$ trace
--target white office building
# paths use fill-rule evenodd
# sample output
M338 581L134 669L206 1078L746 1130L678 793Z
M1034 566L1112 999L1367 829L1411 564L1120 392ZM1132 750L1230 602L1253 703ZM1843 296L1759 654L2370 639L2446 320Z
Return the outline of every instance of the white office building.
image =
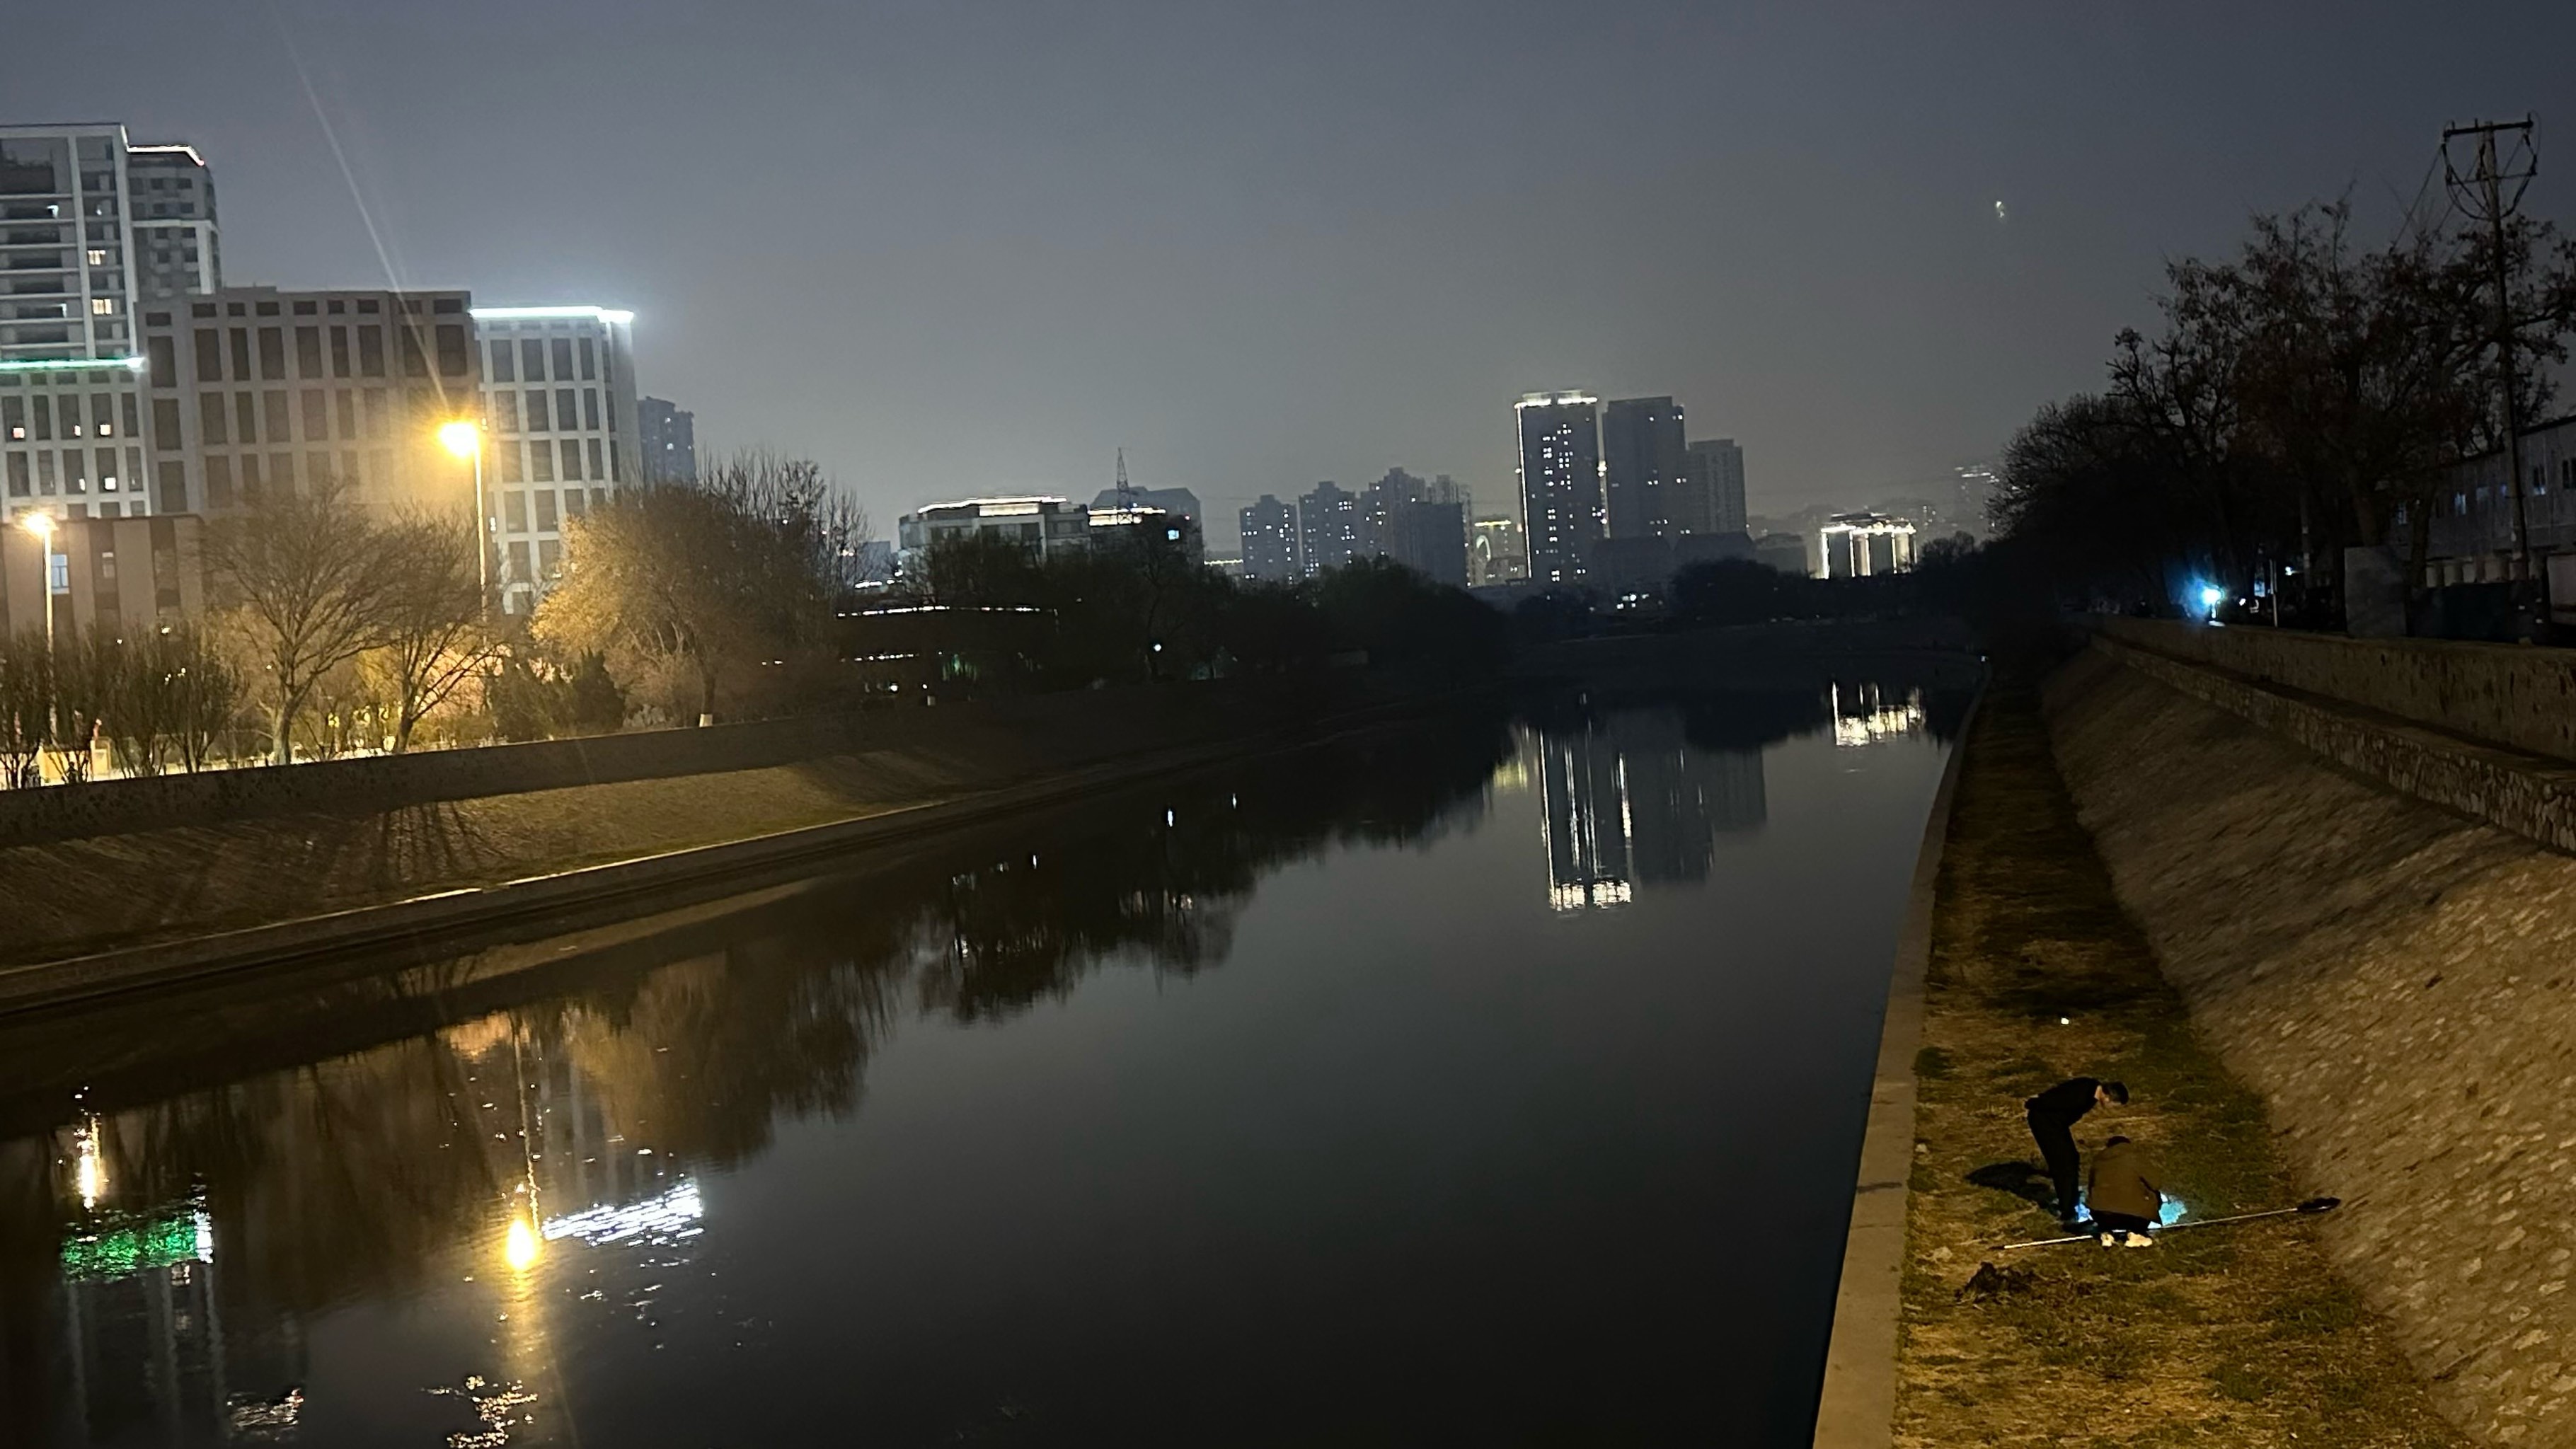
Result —
M1090 538L1090 511L1061 497L1032 495L977 498L924 506L898 520L898 568L908 572L940 541L953 538L978 537L1014 542L1042 557L1089 546Z
M485 432L486 494L495 546L495 586L506 613L526 613L561 568L564 523L606 503L617 489L642 479L637 392L634 375L630 312L587 305L476 307L470 311L478 337Z
M1916 527L1910 522L1872 513L1835 514L1819 532L1820 556L1815 576L1833 578L1876 576L1906 571L1914 567Z
M0 336L0 486L10 515L40 508L66 518L143 516L151 511L148 482L154 464L141 425L143 367L136 315L151 292L210 287L219 281L212 185L202 159L186 146L134 147L120 124L0 126Z
M346 487L351 501L386 510L471 508L472 470L436 442L442 424L476 416L479 402L469 296L459 289L400 293L377 289L285 291L267 286L147 298L142 318L151 476L156 512L220 515L245 507L266 491L303 492L330 482Z

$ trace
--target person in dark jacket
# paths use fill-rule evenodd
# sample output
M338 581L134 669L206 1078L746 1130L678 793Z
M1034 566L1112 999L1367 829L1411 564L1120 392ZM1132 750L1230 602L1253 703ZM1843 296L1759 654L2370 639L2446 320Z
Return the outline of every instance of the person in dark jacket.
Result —
M2025 1101L2028 1124L2044 1160L2054 1188L2056 1209L2061 1220L2071 1226L2079 1220L2077 1189L2080 1160L2071 1132L2073 1125L2101 1102L2127 1103L2129 1094L2122 1083L2077 1076Z
M2156 1245L2148 1230L2160 1221L2162 1197L2144 1150L2125 1136L2113 1135L2095 1156L2088 1177L2086 1198L2092 1222L2099 1231L2102 1245L2150 1248Z

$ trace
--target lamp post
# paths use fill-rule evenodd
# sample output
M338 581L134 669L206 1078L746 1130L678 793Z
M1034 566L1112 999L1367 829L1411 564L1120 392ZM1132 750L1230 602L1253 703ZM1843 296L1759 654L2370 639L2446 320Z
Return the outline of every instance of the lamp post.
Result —
M489 555L490 551L490 519L486 501L480 427L472 421L460 419L443 425L438 430L439 441L455 456L471 459L473 470L476 543L477 547L478 595L482 611L488 616L490 609Z
M20 527L38 539L40 548L41 582L47 650L47 679L55 665L56 633L51 540L56 530L55 520L49 514L39 510L31 510L20 515L17 521ZM47 730L48 737L58 733L60 726L59 701L53 698L53 690L49 684Z
M55 635L51 538L55 531L55 522L51 515L41 511L30 511L19 515L19 526L39 540L47 643L49 657L54 647Z

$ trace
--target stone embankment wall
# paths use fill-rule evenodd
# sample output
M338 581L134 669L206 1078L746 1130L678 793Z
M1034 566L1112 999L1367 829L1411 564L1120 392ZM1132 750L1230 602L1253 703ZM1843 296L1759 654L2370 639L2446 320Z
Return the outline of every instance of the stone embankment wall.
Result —
M2339 1194L2348 1206L2315 1225L2338 1269L2391 1324L2444 1411L2486 1444L2576 1444L2576 1233L2576 857L2376 783L2250 718L2267 706L2241 696L2246 682L2096 648L2071 662L2050 686L2051 731L2061 769L2120 892L2226 1065L2266 1097L2273 1125L2307 1192ZM2272 679L2318 695L2321 683L2430 711L2441 681L2483 677L2496 689L2464 693L2459 724L2533 740L2516 691L2547 676L2538 659L2447 664L2414 651L2454 647L2466 655L2524 654L2471 646L2354 646L2406 655L2401 680L2377 687L2338 645L2307 655L2291 640L2203 630L2200 644L2246 675L2269 663ZM2335 727L2356 748L2386 722L2353 716ZM2243 710L2209 703L2233 689Z
M817 827L1103 770L1126 773L1204 749L1271 748L1434 702L1356 679L1317 685L1112 691L858 716L840 750L760 764L823 733L797 740L793 721L765 738L748 725L733 736L754 746L728 756L719 730L612 739L647 743L612 776L597 755L576 759L553 747L507 747L353 765L461 766L434 783L478 786L446 798L403 797L409 779L372 795L364 773L346 798L311 799L309 779L334 777L332 764L231 772L278 788L235 812L0 847L0 969L273 924ZM572 783L541 785L546 770L560 770Z
M2094 622L2102 636L2179 660L2212 665L2252 680L2355 705L2454 734L2561 760L2576 761L2576 650L2425 640L2355 639L2319 634L2112 617Z
M403 806L584 786L767 768L826 758L978 742L1007 757L1030 753L1029 741L1050 758L1086 759L1118 739L1194 735L1230 721L1263 726L1359 705L1392 692L1356 675L1317 689L1312 682L1255 681L1043 695L927 707L913 706L714 726L302 763L288 768L242 768L0 792L0 845L36 844L141 830L311 812L362 814Z

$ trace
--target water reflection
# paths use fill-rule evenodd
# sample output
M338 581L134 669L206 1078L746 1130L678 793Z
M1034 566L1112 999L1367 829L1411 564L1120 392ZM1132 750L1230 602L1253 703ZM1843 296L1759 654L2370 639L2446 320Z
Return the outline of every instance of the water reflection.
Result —
M1921 688L1899 689L1868 681L1847 686L1838 682L1828 688L1836 745L1844 747L1861 747L1924 733L1928 724L1928 714Z
M1683 711L1666 708L1625 710L1520 730L1521 776L1537 781L1542 796L1541 833L1549 864L1549 905L1560 912L1625 905L1638 885L1693 884L1707 880L1717 834L1757 829L1767 811L1760 750L1700 750L1689 744Z
M563 1342L616 1332L645 1354L677 1341L758 1346L767 1327L757 1306L726 1298L703 1248L713 1209L707 1183L770 1150L784 1125L858 1113L870 1060L906 1021L924 1016L975 1028L1011 1021L1117 967L1183 978L1224 964L1256 882L1337 842L1422 848L1483 821L1496 791L1537 790L1550 906L1572 912L1708 879L1722 835L1763 829L1768 812L1763 745L1829 727L1843 740L1849 685L1633 707L1584 697L1536 703L1517 721L1477 711L1296 756L1277 765L981 833L966 843L813 886L749 918L643 938L524 1001L366 1048L238 1079L93 1094L49 1132L0 1143L0 1438L15 1443L229 1443L290 1439L305 1427L314 1325L357 1304L443 1304L484 1327L403 1371L407 1398L368 1423L387 1431L432 1411L453 1446L539 1442L564 1428ZM1872 688L1870 719L1894 709Z

